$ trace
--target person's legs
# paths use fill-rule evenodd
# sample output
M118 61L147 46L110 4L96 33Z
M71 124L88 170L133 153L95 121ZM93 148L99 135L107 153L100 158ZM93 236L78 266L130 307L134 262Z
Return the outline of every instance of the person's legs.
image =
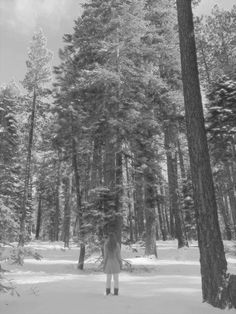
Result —
M106 279L106 292L107 296L109 293L110 295L111 287L112 274L107 274Z
M118 295L119 287L119 274L117 273L115 274L113 274L114 286L114 295Z

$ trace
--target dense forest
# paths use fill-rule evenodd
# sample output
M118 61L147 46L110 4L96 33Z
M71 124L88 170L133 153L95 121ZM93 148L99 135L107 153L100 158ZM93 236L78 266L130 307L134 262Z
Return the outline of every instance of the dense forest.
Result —
M222 240L236 240L236 17L236 5L229 11L214 7L211 15L200 18L192 16L191 1L177 0L177 9L174 1L154 0L92 0L83 5L83 13L74 23L73 33L64 35L64 46L59 50L60 64L52 68L53 53L47 48L47 40L42 29L36 31L29 46L25 78L20 87L13 81L0 88L0 242L4 244L16 242L21 253L25 244L34 239L54 241L63 241L66 248L73 240L81 247L77 267L83 270L85 254L94 248L101 246L105 234L115 231L121 243L128 244L143 241L145 245L145 254L158 256L157 240L177 239L179 248L186 246L193 240L198 240L200 249L203 299L216 307L235 306L236 275L228 275Z

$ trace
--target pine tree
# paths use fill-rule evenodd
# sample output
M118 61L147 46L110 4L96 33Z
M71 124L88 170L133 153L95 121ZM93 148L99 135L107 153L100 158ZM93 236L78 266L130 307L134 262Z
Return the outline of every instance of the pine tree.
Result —
M34 133L35 124L36 116L36 107L38 99L39 98L45 95L44 85L50 81L51 77L50 62L52 58L52 54L46 47L46 39L44 35L42 30L40 30L34 34L31 45L29 49L28 55L28 59L26 63L28 71L23 82L23 86L25 87L28 92L30 97L32 97L32 105L30 121L29 130L28 144L27 149L27 157L25 171L24 187L22 199L21 209L20 228L19 245L23 247L25 240L25 234L26 230L25 226L27 213L27 202L29 194L29 188L31 173L32 153Z
M18 214L20 203L20 168L18 163L19 143L19 131L17 117L17 113L20 100L20 94L19 89L13 81L8 85L1 88L0 93L0 153L0 169L1 167L0 176L0 200L1 204L0 209L0 239L3 241L12 241L16 239L18 228Z
M208 94L207 115L206 120L212 159L213 164L215 171L216 184L223 189L224 194L229 195L231 209L234 225L234 229L236 232L236 201L235 194L236 174L235 149L236 127L235 129L236 121L236 116L235 95L236 85L235 81L225 76L224 76L215 83L211 85L211 89ZM227 190L223 187L227 185Z
M177 4L180 44L182 75L185 105L188 142L190 158L192 181L193 179L193 192L197 222L202 281L203 300L211 304L216 307L223 308L230 306L236 306L235 302L236 298L233 291L235 276L227 274L227 265L221 236L219 227L215 194L213 182L204 121L198 74L196 51L194 32L192 9L190 1L181 0L177 0Z

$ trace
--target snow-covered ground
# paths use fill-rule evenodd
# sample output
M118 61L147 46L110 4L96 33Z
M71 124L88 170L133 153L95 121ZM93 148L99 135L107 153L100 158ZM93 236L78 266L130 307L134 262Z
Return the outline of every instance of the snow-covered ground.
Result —
M132 273L126 266L120 277L120 293L119 297L111 296L104 296L105 284L105 276L99 269L98 256L93 256L87 259L84 272L76 269L79 251L76 245L64 251L62 243L31 242L30 246L43 256L43 260L26 259L24 266L9 265L5 262L2 266L10 271L6 275L16 286L20 296L5 294L0 294L0 314L7 314L139 314L199 314L222 313L222 311L202 302L201 291L201 284L198 249L195 242L188 248L178 250L176 241L157 242L158 250L158 259L145 257L142 248L138 247L134 250L128 247L122 247L122 255L132 266ZM225 245L229 271L236 274L236 242L225 242ZM235 310L224 310L228 313L235 312Z

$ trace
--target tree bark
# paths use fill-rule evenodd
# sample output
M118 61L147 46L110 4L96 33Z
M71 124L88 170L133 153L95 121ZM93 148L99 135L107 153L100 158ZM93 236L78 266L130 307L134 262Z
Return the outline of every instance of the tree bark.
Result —
M191 171L193 183L194 199L198 231L198 236L200 255L203 300L216 307L223 308L234 305L231 293L229 293L229 276L227 273L227 264L218 221L217 208L214 188L208 148L205 128L198 73L192 10L191 5L191 1L181 0L177 0L177 5L180 45L181 59L182 76L184 95L188 143L190 158Z

